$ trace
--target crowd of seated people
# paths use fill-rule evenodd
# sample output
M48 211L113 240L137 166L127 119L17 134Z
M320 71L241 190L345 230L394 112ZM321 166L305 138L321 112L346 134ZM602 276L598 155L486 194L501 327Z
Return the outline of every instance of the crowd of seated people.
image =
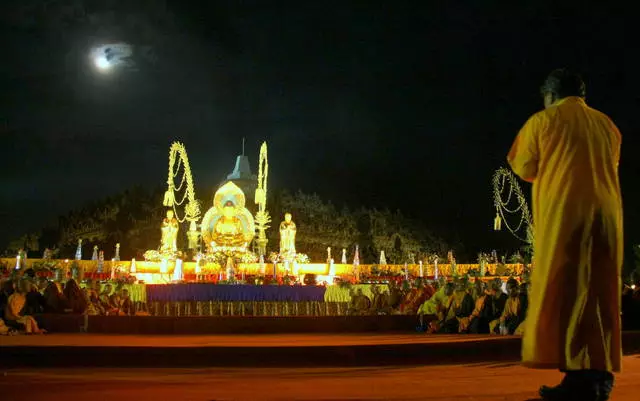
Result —
M127 289L119 288L114 291L112 285L108 284L102 285L98 282L88 282L85 288L81 288L74 279L70 279L63 284L58 281L49 281L45 279L34 280L30 277L22 277L17 279L8 279L0 282L0 334L14 334L20 332L27 334L35 334L47 332L38 326L37 316L41 314L62 314L66 313L75 314L100 315L132 315L137 314L132 300Z
M389 283L388 292L382 291L377 284L370 287L372 297L365 296L361 288L351 289L351 300L348 307L348 315L418 315L418 330L430 333L521 334L528 304L527 299L527 283L520 284L516 279L509 279L505 285L499 277L487 283L481 280L458 279L449 282L442 276L438 281L430 282L419 279L412 283L408 289L394 282Z
M439 293L423 304L419 311L419 328L431 333L444 333L451 334L458 333L481 334L521 334L524 320L526 315L527 295L527 284L519 284L517 280L511 278L506 284L507 294L503 290L503 283L499 278L487 283L477 279L472 285L466 279L460 279L453 282L444 283ZM430 322L427 326L424 322L428 315Z

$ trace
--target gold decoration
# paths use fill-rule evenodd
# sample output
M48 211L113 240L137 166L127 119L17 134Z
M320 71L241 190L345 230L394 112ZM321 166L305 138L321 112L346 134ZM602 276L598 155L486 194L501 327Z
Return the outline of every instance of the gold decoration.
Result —
M160 251L161 253L172 254L177 252L177 236L179 231L179 227L178 220L174 216L173 210L167 210L166 216L163 220L161 228L161 242Z
M201 231L203 241L207 246L209 252L215 252L214 247L223 247L240 248L245 249L252 240L255 234L255 227L253 218L249 211L245 208L245 196L241 189L234 182L229 181L218 190L214 197L214 206L207 211L202 221L201 227Z
M255 194L255 202L258 206L258 210L255 217L256 227L258 231L258 237L257 241L260 255L263 256L266 254L266 245L268 241L266 237L266 231L269 227L269 223L271 222L271 218L266 208L267 194L268 172L267 143L263 142L260 151L259 163L258 184Z
M501 229L501 219L499 214L496 214L496 216L494 219L494 231L500 231Z
M168 188L164 196L163 205L167 207L172 207L176 218L179 223L186 221L191 222L188 234L189 248L193 249L197 247L198 234L196 225L196 221L200 220L201 214L200 205L195 196L195 192L191 170L185 146L179 142L175 142L170 146L168 177L167 182ZM177 207L183 204L187 199L188 201L184 208L185 215L181 218L178 214ZM183 173L180 182L176 187L174 180L178 175L181 167L183 167ZM186 182L186 189L180 201L176 199L176 193L181 191Z
M280 227L280 255L284 256L286 260L292 259L296 254L295 243L295 238L297 229L295 224L292 220L292 215L289 213L285 213L285 220L281 222Z
M496 208L496 217L494 220L494 230L500 230L503 222L506 228L517 238L530 245L533 243L533 226L530 211L525 197L518 183L518 180L510 170L505 168L500 168L495 173L492 180L493 184L494 204ZM508 221L505 217L505 214L520 214L520 220L517 226L513 227L509 225ZM516 202L516 207L510 210L509 204ZM523 238L519 233L525 229L525 235ZM503 193L507 192L506 199L503 199ZM506 190L508 184L508 191Z

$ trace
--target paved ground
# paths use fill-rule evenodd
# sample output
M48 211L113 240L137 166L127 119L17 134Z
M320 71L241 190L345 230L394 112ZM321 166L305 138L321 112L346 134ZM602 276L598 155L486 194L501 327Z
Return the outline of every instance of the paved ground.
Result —
M186 400L201 401L224 400L411 400L466 401L522 401L536 398L536 390L541 383L557 383L561 377L557 372L528 370L516 364L445 365L425 367L264 369L43 369L6 370L0 377L0 400L15 401L40 399L50 401L97 400L119 401L134 400ZM624 372L617 377L617 385L611 401L637 401L640 393L640 355L624 357Z
M418 333L404 334L387 333L383 334L369 333L371 334L265 334L243 335L236 334L230 335L128 335L98 334L53 334L41 336L17 336L1 337L0 346L63 346L146 347L285 347L376 345L455 343L478 341L498 341L506 339L501 336L473 335L442 335L432 336Z

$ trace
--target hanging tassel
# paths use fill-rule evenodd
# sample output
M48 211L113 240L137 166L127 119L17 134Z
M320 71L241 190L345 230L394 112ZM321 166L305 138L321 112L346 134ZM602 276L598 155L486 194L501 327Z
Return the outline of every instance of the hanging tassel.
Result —
M261 188L257 188L255 192L255 204L264 204L266 200L265 197L265 193L263 189Z
M175 201L174 194L172 189L170 189L165 192L163 204L164 206L169 207L173 206Z
M497 214L494 220L494 231L499 231L501 230L501 226L502 220L501 222L501 217Z

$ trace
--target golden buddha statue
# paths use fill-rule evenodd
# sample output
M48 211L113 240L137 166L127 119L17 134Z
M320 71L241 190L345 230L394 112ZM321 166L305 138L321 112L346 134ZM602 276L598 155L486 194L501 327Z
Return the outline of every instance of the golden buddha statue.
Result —
M291 256L295 255L296 251L295 246L296 226L292 219L292 215L289 213L285 213L285 220L281 222L279 230L280 230L280 254L283 255Z
M245 237L244 237L242 224L240 220L236 215L236 211L233 203L231 200L227 201L222 209L222 215L215 224L212 236L212 241L217 245L232 246L236 247L245 245Z
M241 189L232 182L228 182L217 191L214 197L214 206L207 211L204 216L201 225L203 242L207 245L209 251L214 251L218 248L229 247L246 249L248 245L252 240L255 234L255 227L253 218L251 214L245 207L245 196Z
M164 218L162 223L161 230L161 242L160 251L163 253L172 253L177 252L177 236L179 229L179 225L177 220L174 216L174 212L171 210L166 211L166 218Z

